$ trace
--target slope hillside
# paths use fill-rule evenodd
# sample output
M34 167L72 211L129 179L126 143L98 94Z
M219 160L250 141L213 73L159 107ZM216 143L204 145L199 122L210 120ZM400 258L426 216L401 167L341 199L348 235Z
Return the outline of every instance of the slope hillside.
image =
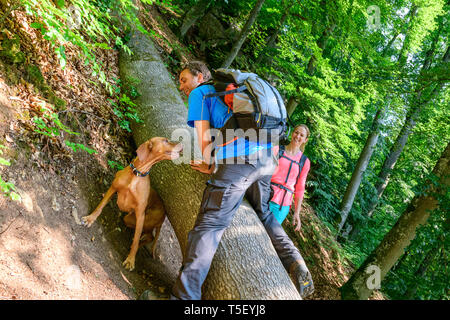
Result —
M144 290L150 289L150 299L166 299L180 263L179 247L170 226L165 223L155 259L151 259L147 249L138 250L136 271L129 272L121 266L128 252L134 232L125 227L114 199L107 206L98 221L89 229L81 225L80 219L95 208L110 184L119 166L126 166L135 155L135 146L128 131L118 125L120 119L109 100L117 103L118 98L110 95L96 80L80 58L79 49L68 44L66 48L67 65L62 69L55 51L38 30L30 26L35 20L19 9L10 13L4 20L4 27L0 34L2 53L0 63L0 133L1 157L9 163L0 167L1 180L10 186L11 191L0 195L0 299L136 299ZM302 213L302 230L299 235L293 231L288 220L284 226L307 261L315 282L316 292L310 299L340 299L338 288L347 280L352 268L342 256L339 246L327 228L318 218L306 200ZM156 6L145 6L141 19L144 26L155 33L155 42L175 79L180 63L195 58L201 58L184 47L167 25L166 20L174 18L175 13ZM107 79L113 83L118 80L118 51L98 48L95 56L105 67ZM20 200L12 200L15 194L20 195Z

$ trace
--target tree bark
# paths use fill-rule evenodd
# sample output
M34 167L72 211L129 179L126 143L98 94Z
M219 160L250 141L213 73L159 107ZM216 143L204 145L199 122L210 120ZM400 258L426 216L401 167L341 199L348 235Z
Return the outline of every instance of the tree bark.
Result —
M153 166L150 174L152 187L158 192L164 203L168 219L173 227L183 253L185 252L188 232L192 229L199 209L205 184L209 177L191 169L188 163L191 158L192 147L195 143L194 130L186 125L187 117L187 110L174 83L151 40L136 30L131 37L128 45L133 53L132 57L122 52L119 59L121 79L125 84L131 81L141 95L135 100L137 113L144 124L132 124L133 136L137 146L153 136L162 136L177 141L181 130L189 135L188 139L183 139L185 163L181 164L171 161L163 161ZM203 299L301 299L299 295L277 255L261 222L248 202L244 201L237 211L230 226L224 233L203 287ZM200 152L196 149L195 158L200 157Z
M292 115L294 112L299 103L298 102L294 96L291 96L288 101L286 105L286 110L289 116L293 116Z
M203 17L207 8L211 1L212 0L199 0L187 13L180 28L180 31L181 37L184 37L189 29L201 18Z
M411 29L409 29L405 36L403 44L399 54L398 62L399 68L403 68L406 63L407 59L407 56L408 52L404 50L407 50L409 45L410 35ZM415 18L417 13L418 8L417 5L413 4L411 9L409 13L408 12L409 20L409 24L411 27L412 22Z
M226 58L222 65L222 68L228 68L234 60L240 50L241 47L250 32L251 28L258 15L265 0L257 0L255 5L250 14L250 16L243 28L237 40L233 46L230 53Z
M387 106L378 110L375 117L372 127L372 129L367 139L364 147L360 155L354 170L353 171L351 179L347 187L342 201L340 205L340 214L337 218L341 220L338 225L338 234L339 234L347 219L355 198L356 194L358 190L364 173L367 167L379 137L381 124L385 113L388 107Z
M439 207L439 202L436 195L445 196L450 185L450 144L449 142L433 170L433 174L438 177L439 181L435 184L431 181L426 181L427 188L424 193L417 194L391 230L386 235L378 246L368 257L362 265L340 289L341 293L342 299L358 299L363 300L369 298L374 289L369 283L370 279L373 275L366 273L367 268L372 266L380 268L378 283L381 283L385 276L403 253L405 249L415 236L417 228L425 223L432 212Z

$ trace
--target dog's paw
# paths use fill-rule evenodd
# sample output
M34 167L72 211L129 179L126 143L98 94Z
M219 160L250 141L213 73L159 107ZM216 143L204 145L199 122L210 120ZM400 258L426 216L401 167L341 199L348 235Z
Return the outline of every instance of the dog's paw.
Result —
M133 271L135 267L135 258L133 257L128 256L126 260L123 262L123 266L130 271Z
M91 227L91 225L95 222L95 218L93 218L90 215L82 217L81 221L82 225L87 227Z

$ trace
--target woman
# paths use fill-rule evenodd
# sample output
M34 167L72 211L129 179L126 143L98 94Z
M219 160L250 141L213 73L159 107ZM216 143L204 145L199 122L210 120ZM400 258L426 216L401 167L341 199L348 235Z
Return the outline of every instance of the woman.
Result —
M294 195L295 201L294 203L295 207L294 213L293 226L296 226L295 231L300 231L301 226L300 215L301 205L304 194L306 178L310 168L310 161L303 153L310 134L309 128L305 124L300 124L294 128L290 143L286 146L274 147L275 154L278 154L279 162L271 180L271 186L273 191L273 195L269 204L271 212L273 213L281 225L285 219L291 206Z

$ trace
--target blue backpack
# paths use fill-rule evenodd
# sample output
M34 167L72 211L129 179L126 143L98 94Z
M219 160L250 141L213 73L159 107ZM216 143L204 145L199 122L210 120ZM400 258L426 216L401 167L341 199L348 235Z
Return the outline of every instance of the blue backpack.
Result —
M216 93L205 95L205 98L218 97L225 103L233 114L220 130L224 134L226 129L243 129L243 131L250 129L254 129L256 133L256 137L252 137L244 136L252 140L255 138L261 141L266 137L260 134L260 129L266 129L268 142L273 134L277 134L281 138L285 135L287 127L287 112L282 98L279 92L265 80L261 78L256 74L233 69L227 69L219 68L213 74L213 79L202 84L211 84L216 88ZM235 136L240 136L237 132Z

